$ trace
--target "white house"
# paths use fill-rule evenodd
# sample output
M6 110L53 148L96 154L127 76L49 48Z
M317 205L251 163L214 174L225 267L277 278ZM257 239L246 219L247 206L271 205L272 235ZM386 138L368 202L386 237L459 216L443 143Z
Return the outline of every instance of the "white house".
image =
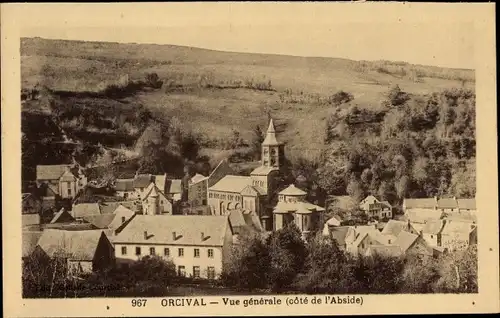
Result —
M142 203L143 209L143 213L148 215L167 214L173 214L173 208L172 203L162 191L157 187L155 183L151 183L143 192Z
M139 192L135 190L134 185L134 179L116 179L115 183L115 187L116 195L117 196L124 198L126 200L136 200L140 198L139 193Z
M118 264L124 265L148 255L156 255L172 261L175 265L179 274L199 278L217 279L222 271L223 264L228 258L230 254L233 236L233 232L227 216L169 215L136 215L130 221L114 239L115 254Z
M80 190L84 188L87 184L87 179L82 170L79 166L75 164L71 165L38 165L36 168L37 177L36 178L37 186L39 187L43 184L47 185L50 192L63 198L74 198Z

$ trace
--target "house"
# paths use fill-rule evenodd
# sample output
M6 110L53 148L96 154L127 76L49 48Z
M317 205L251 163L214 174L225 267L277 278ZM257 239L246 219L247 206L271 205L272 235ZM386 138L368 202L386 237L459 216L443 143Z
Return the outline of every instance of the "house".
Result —
M199 278L216 279L220 274L224 264L230 255L233 237L233 233L228 216L201 216L171 215L167 216L159 215L136 215L130 221L113 240L117 262L121 265L126 265L147 255L157 255L172 261L175 265L179 274Z
M66 260L68 267L68 273L71 275L77 275L111 267L114 263L114 252L113 247L102 230L71 231L56 229L45 229L42 234L38 242L37 248L50 258L60 257Z
M137 174L134 179L133 184L134 189L137 193L137 197L142 199L143 197L143 193L147 187L152 183L150 182L154 182L153 175L149 174Z
M165 188L164 186L165 191L163 192L169 200L171 200L173 204L174 203L179 202L182 198L183 189L182 180L180 179L171 179L165 181Z
M233 230L233 234L236 235L242 234L244 231L255 232L262 232L263 230L257 215L253 212L242 209L238 210L232 210L229 214L229 221Z
M431 246L436 247L441 246L441 240L442 238L441 233L443 229L445 222L446 221L439 219L441 220L430 220L426 222L421 230L422 236L427 243Z
M375 196L369 195L359 203L359 208L366 213L368 217L380 220L387 219L392 219L392 207L388 201L379 201Z
M422 235L413 234L405 231L401 231L397 237L393 245L399 246L404 254L409 255L434 256L434 252L433 248L429 246L422 236Z
M73 206L71 213L71 216L76 220L83 220L84 217L94 215L100 215L101 211L100 207L98 203L81 203Z
M437 209L438 209L445 213L449 213L456 212L460 209L458 207L458 202L455 196L452 198L439 198L437 201Z
M332 227L336 227L341 226L342 220L339 215L333 215L331 218L326 221L323 227L323 235L325 236L329 236L330 234L330 228Z
M328 234L333 241L335 241L340 250L345 251L346 251L347 245L346 238L350 236L352 237L355 234L351 234L352 230L353 231L352 227L348 226L337 226L329 228Z
M437 197L432 197L434 198L405 198L403 201L403 210L405 214L410 211L414 209L421 210L437 210L438 201Z
M70 165L38 165L36 168L36 182L38 187L42 187L42 184L46 185L54 195L58 195L62 198L74 198L78 192L85 187L87 183L87 179L83 172L82 168L75 164Z
M141 201L143 214L151 215L164 214L173 214L173 207L172 203L168 197L158 188L156 184L152 182L144 191Z
M437 220L442 219L445 215L445 214L442 210L434 209L435 210L424 208L413 208L411 209L406 211L404 215L404 218L408 221L412 222L413 223L419 223L424 224L429 220Z
M188 198L187 200L191 207L203 206L207 205L207 187L208 183L207 182L209 177L206 177L200 174L196 174L189 179L188 186Z
M267 230L272 229L271 218L271 211L269 201L273 196L277 188L278 177L285 161L284 144L277 140L275 126L271 118L265 138L261 146L261 161L260 166L254 169L249 176L239 176L227 174L220 178L216 183L212 184L212 174L208 179L208 204L215 215L226 215L229 211L242 208L254 212L258 215L263 227ZM221 174L227 171L221 170Z
M372 204L376 203L380 203L380 202L377 198L372 195L369 195L359 203L359 208L364 211L368 211L369 209L369 205Z
M23 193L22 196L22 214L36 214L40 215L42 210L42 200L41 200L30 193Z
M285 227L290 223L295 223L305 237L314 231L323 229L324 208L310 203L305 200L306 192L296 187L293 184L278 193L278 202L273 211L274 218L273 222L275 231Z
M476 210L477 212L476 206L476 202L475 198L464 198L460 199L457 199L459 212L469 212L475 214Z
M374 245L391 245L396 241L396 237L392 235L384 235L378 230L374 227L365 227L367 226L361 228L351 227L354 231L350 231L350 232L346 238L346 251L354 256L365 255L368 248Z
M84 217L84 221L89 223L95 226L96 228L106 230L111 230L110 232L113 236L115 232L120 226L124 224L134 216L135 212L125 207L120 205L114 212L109 214L93 215Z
M134 185L134 179L116 179L114 185L116 193L116 196L122 197L125 200L136 200L140 198L139 196L139 192L135 190Z
M142 210L142 205L140 201L134 200L132 201L122 201L104 202L100 202L99 204L100 210L102 214L107 214L114 213L116 209L120 206L122 206L135 212L136 213L140 213Z
M413 224L408 221L393 220L389 220L384 227L381 232L382 234L387 235L391 235L398 236L401 231L405 231L414 234L419 234L420 232L419 230L415 229L414 224Z
M477 225L471 222L467 222L456 220L446 220L443 228L441 232L441 246L448 249L450 251L462 250L466 249L469 245L477 243Z

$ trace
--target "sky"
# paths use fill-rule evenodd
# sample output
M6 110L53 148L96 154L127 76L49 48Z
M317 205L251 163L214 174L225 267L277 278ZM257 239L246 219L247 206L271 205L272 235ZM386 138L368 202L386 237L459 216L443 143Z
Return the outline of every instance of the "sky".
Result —
M191 46L224 51L346 58L356 60L389 60L457 68L475 68L474 51L474 23L464 10L438 6L433 10L415 4L411 6L401 5L359 3L355 4L297 3L214 3L180 3L162 4L144 3L140 7L136 4L56 5L29 6L29 10L38 10L38 15L25 14L21 35L30 37L37 36L45 38L133 43L152 43ZM49 14L40 14L40 10L48 10Z

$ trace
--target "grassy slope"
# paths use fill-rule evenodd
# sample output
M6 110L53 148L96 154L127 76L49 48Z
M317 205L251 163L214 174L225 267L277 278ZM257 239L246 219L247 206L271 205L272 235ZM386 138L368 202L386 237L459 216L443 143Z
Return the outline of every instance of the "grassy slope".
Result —
M281 138L288 143L288 153L315 156L322 145L325 121L332 107L324 103L318 103L308 94L315 94L325 97L339 90L344 90L354 95L356 104L362 107L377 107L391 84L397 84L407 92L421 94L461 85L460 81L426 77L419 83L401 77L369 70L360 70L360 62L331 58L312 58L272 55L222 52L202 49L167 45L122 44L32 39L23 39L21 45L22 60L21 65L23 88L29 88L39 83L54 89L75 91L96 90L124 75L129 75L131 79L143 78L145 72L155 72L164 80L172 80L179 84L195 84L200 75L211 74L216 82L249 79L271 81L277 92L266 92L244 89L198 90L188 93L165 93L161 91L142 93L128 99L132 103L139 103L159 111L159 115L179 117L186 125L213 138L226 138L233 128L237 128L245 139L251 138L251 130L258 124L265 129L268 111L281 122L287 125ZM292 90L293 97L305 99L303 103L281 102L279 96L285 90ZM428 67L432 72L440 68ZM467 82L468 87L474 82Z

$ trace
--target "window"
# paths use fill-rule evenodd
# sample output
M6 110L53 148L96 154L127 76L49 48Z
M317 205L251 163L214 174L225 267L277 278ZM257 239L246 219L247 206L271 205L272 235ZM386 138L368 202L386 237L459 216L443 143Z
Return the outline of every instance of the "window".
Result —
M71 188L68 188L68 194L70 197L71 193Z
M389 238L388 243L389 244L391 244L391 240Z
M136 255L141 255L141 247L136 247Z
M126 246L122 246L121 249L121 253L122 255L126 255L127 253L127 247Z
M123 224L126 220L126 219L127 218L123 217L121 219Z
M433 238L433 235L432 235L429 237Z
M124 198L127 199L128 195L128 194L126 191L124 194Z
M195 258L199 258L200 256L200 250L196 248L195 250L194 248L194 256Z
M179 248L178 251L178 255L179 257L183 257L184 255L184 249L183 248Z
M168 256L166 257L170 256L170 252L169 248L164 248L164 256Z
M150 255L155 255L155 249L156 248L152 247L149 249Z
M198 266L193 266L193 277L196 278L200 278L200 267Z
M207 278L211 280L215 279L215 268L213 267L208 267L207 270Z
M214 254L213 249L208 249L208 258L213 258L214 256Z
M178 266L178 275L181 276L185 276L185 266Z

